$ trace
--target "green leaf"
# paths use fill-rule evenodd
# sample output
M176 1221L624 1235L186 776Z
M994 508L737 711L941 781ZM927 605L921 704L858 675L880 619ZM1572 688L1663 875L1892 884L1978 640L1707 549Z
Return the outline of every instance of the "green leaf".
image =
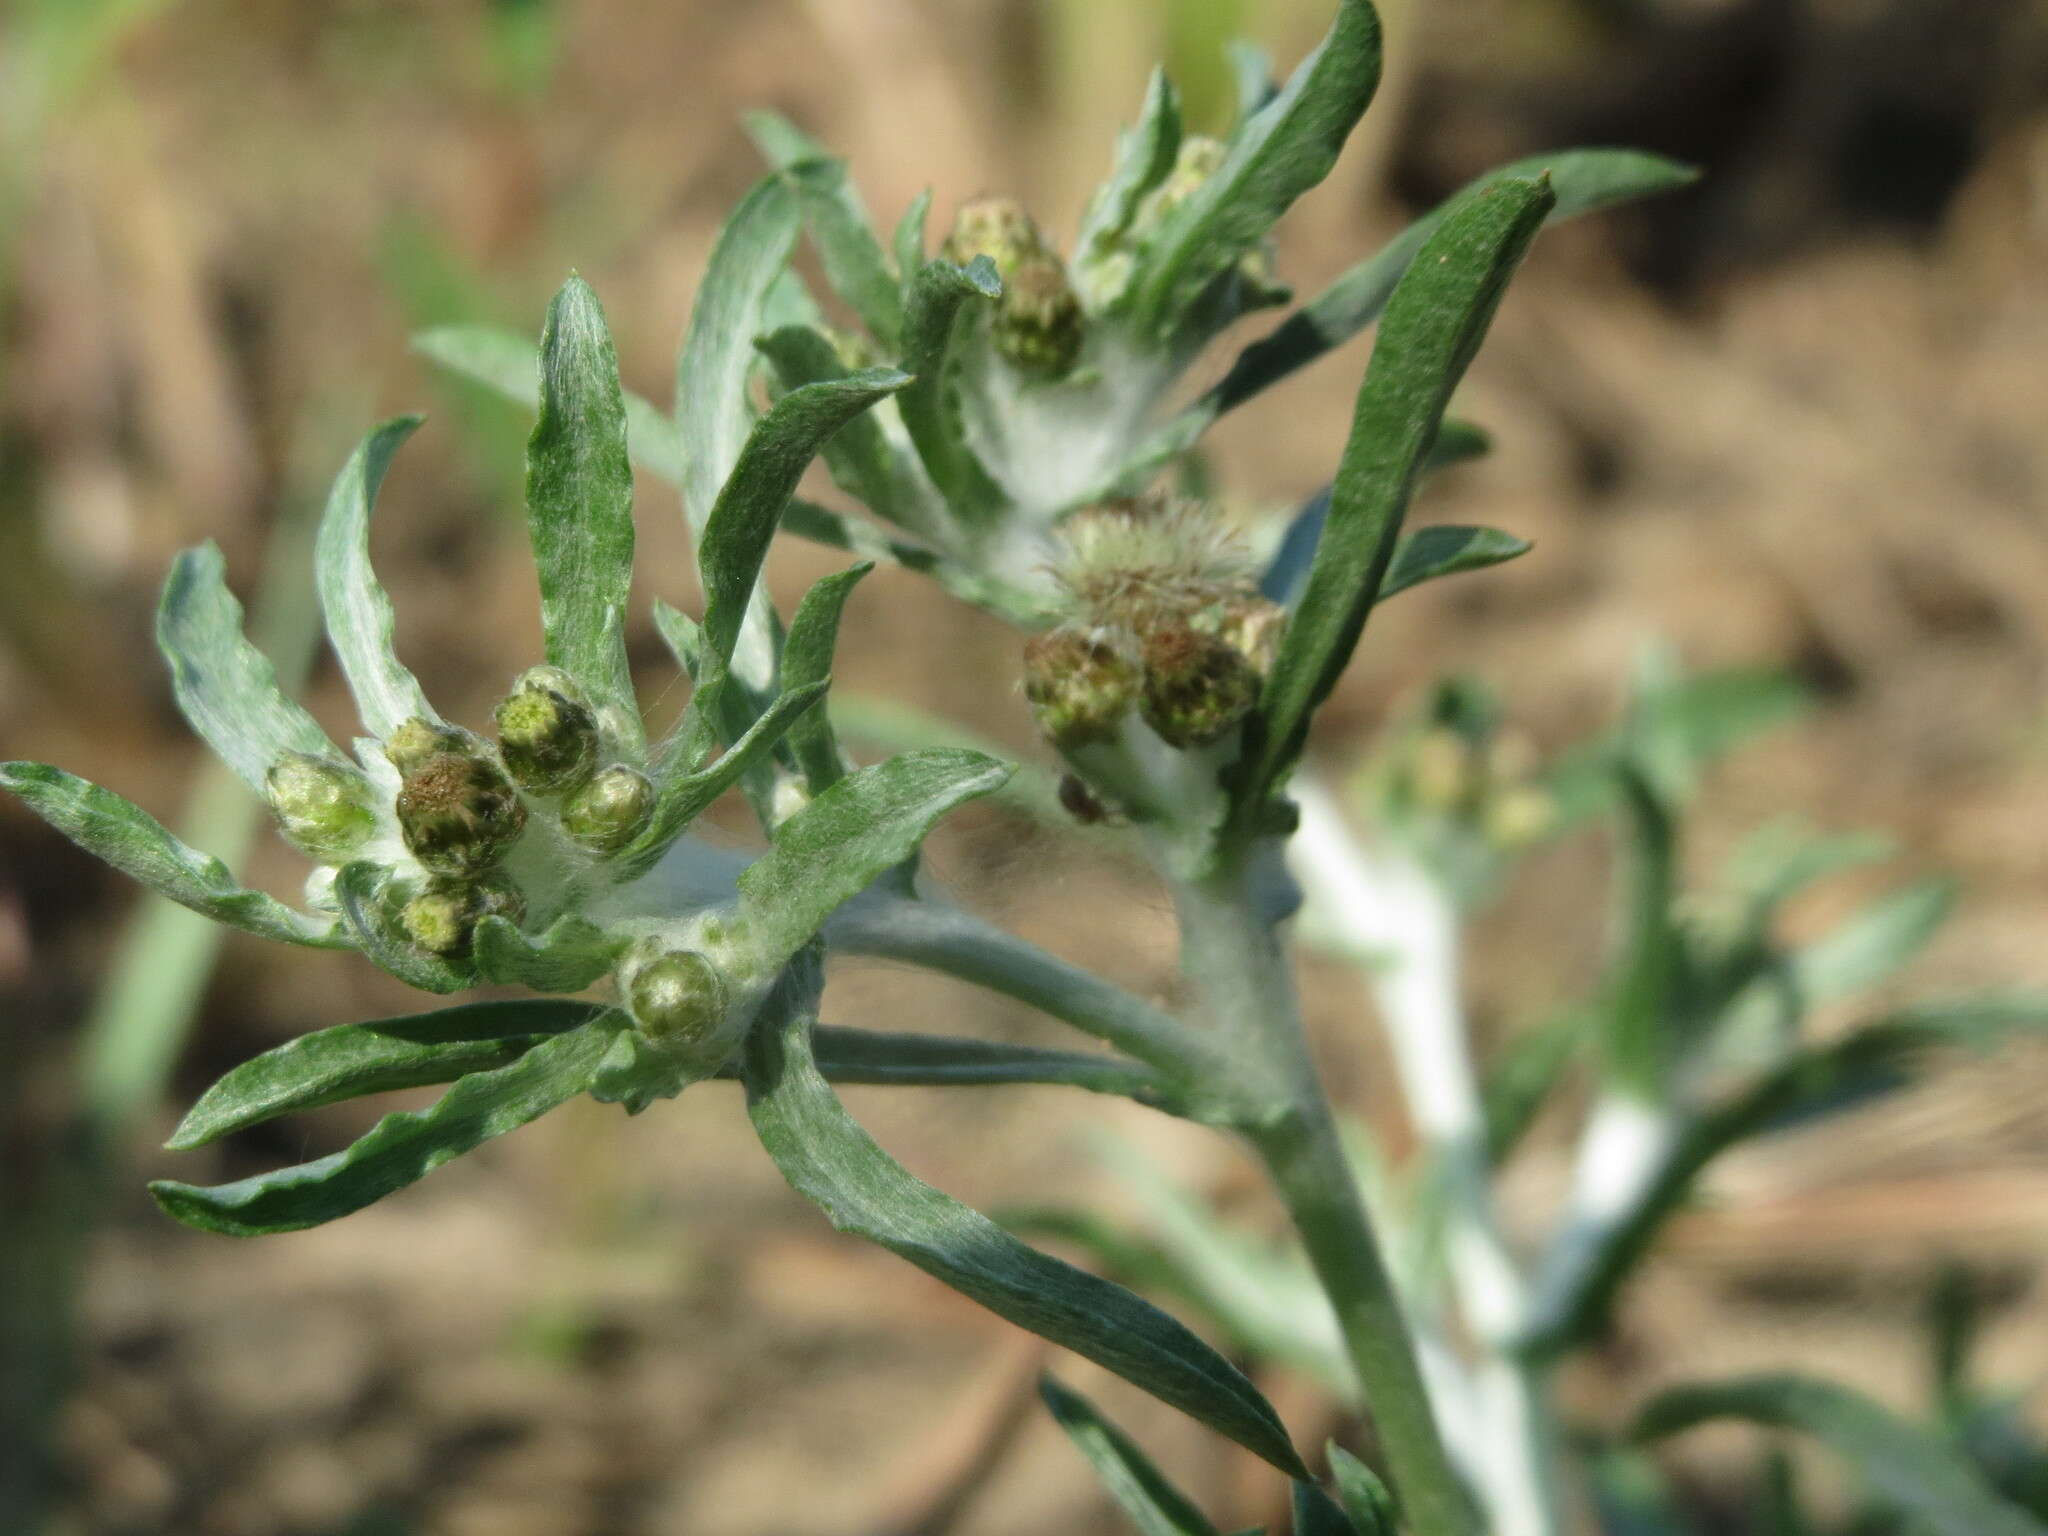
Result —
M1909 1422L1868 1397L1832 1383L1786 1374L1774 1374L1677 1387L1653 1399L1637 1420L1632 1437L1641 1440L1660 1439L1712 1420L1732 1418L1808 1434L1836 1451L1855 1468L1874 1494L1934 1536L2041 1536L2045 1528L1994 1492L1969 1462L1932 1431Z
M1376 600L1381 603L1401 592L1428 581L1504 563L1528 552L1534 546L1528 541L1501 530L1481 526L1431 525L1402 535Z
M925 265L925 230L932 201L932 190L928 187L919 192L901 215L892 236L892 242L898 274L907 299Z
M978 257L965 268L942 259L925 262L913 283L907 305L903 361L916 380L903 391L898 402L903 421L930 478L954 516L972 525L996 518L1008 501L969 445L949 403L948 360L967 300L996 301L1003 287L994 264L986 257Z
M1175 1487L1137 1445L1086 1398L1045 1374L1039 1381L1039 1394L1063 1430L1088 1460L1102 1485L1143 1536L1218 1536L1217 1528Z
M750 1035L742 1062L750 1113L764 1146L794 1188L822 1209L836 1228L874 1240L1002 1317L1097 1362L1257 1453L1293 1477L1306 1474L1272 1408L1237 1369L1174 1319L1117 1286L1022 1245L979 1213L917 1180L885 1153L847 1113L820 1075L812 1058L804 999L772 999ZM854 783L854 775L817 803Z
M1153 69L1136 126L1119 134L1113 170L1091 198L1075 242L1076 264L1085 268L1099 263L1121 243L1146 195L1172 171L1182 136L1179 96L1163 68Z
M704 529L698 554L706 598L705 637L722 658L731 659L749 599L777 525L805 469L834 432L881 399L906 387L910 376L893 369L871 369L834 381L796 389L777 402L752 431Z
M532 341L515 332L489 325L442 326L416 334L412 340L413 350L443 366L533 410L539 402L539 380L534 364L536 350ZM677 428L668 415L636 392L623 391L629 448L633 462L670 485L681 486L684 459Z
M609 1013L545 1040L505 1067L464 1076L428 1110L390 1114L346 1150L318 1160L218 1186L204 1187L166 1180L151 1183L150 1191L167 1214L190 1226L231 1236L254 1236L305 1229L351 1214L409 1185L485 1141L520 1127L582 1092L624 1020Z
M361 720L376 737L386 737L409 718L440 721L413 675L397 660L393 647L393 614L390 601L370 566L369 520L376 495L393 454L420 424L421 417L394 418L374 430L355 452L333 486L317 535L315 557L318 592L329 637L355 698Z
M1915 957L1935 935L1953 909L1956 891L1952 881L1938 878L1918 882L1865 906L1819 940L1796 953L1790 961L1791 983L1795 994L1810 1006L1848 996L1884 981Z
M1674 1028L1687 959L1683 935L1676 922L1678 831L1674 812L1632 762L1622 761L1616 769L1622 792L1620 911L1620 951L1600 1006L1601 1067L1606 1083L1615 1090L1652 1103L1663 1102L1669 1072L1683 1043Z
M869 561L817 581L806 593L792 621L784 648L781 674L785 687L795 688L828 681L843 608L854 587L874 568ZM788 744L811 795L820 794L844 776L846 766L826 709L820 708L801 716L788 732Z
M272 940L314 947L345 948L350 946L334 924L293 910L265 894L241 887L221 862L186 845L142 809L118 795L57 768L31 761L0 762L0 787L14 792L38 815L80 847L154 891L210 919Z
M418 989L437 994L451 993L475 984L474 969L429 952L410 942L399 927L397 909L399 894L385 868L362 860L341 867L333 885L344 923L356 947L380 969Z
M615 351L598 298L585 281L572 274L549 306L540 349L540 404L527 455L529 527L539 579L546 658L582 686L615 753L637 761L644 753L645 741L626 651L625 624L634 557L633 484L627 449L627 422Z
M1060 1085L1131 1098L1162 1108L1170 1108L1168 1090L1154 1069L1120 1056L1099 1052L1067 1052L966 1037L874 1031L818 1025L813 1033L813 1049L819 1070L830 1082L882 1086L959 1086Z
M1140 329L1157 336L1169 332L1215 280L1255 247L1289 206L1330 172L1350 131L1372 98L1380 73L1380 28L1369 0L1341 0L1330 33L1294 73L1282 90L1233 136L1223 163L1193 194L1171 211L1148 245L1134 293L1133 316Z
M1586 1044L1594 1022L1593 1014L1568 1013L1534 1028L1525 1030L1510 1040L1487 1074L1482 1093L1488 1162L1495 1165L1507 1160Z
M243 634L241 607L224 582L224 562L219 549L210 542L179 553L167 577L157 616L157 643L170 665L174 690L183 714L212 750L261 796L269 769L290 751L339 760L342 756L313 717L279 690L273 665Z
M1297 1480L1292 1484L1291 1505L1293 1520L1293 1536L1359 1536L1344 1508L1313 1482Z
M868 220L867 214L848 178L844 161L831 158L810 158L803 162L786 166L801 195L807 226L832 289L853 308L871 335L888 350L897 348L903 325L903 294Z
M765 764L776 745L799 717L821 701L829 685L821 682L783 692L731 747L708 766L693 773L680 773L659 781L655 813L647 830L612 861L614 880L626 882L645 874L696 817L756 767ZM700 690L700 697L713 691L708 687Z
M1400 1536L1395 1501L1384 1483L1366 1464L1334 1442L1327 1442L1326 1453L1339 1498L1358 1536Z
M1233 39L1224 46L1236 94L1236 114L1232 132L1247 122L1270 102L1280 89L1273 71L1273 62L1269 53L1257 44L1245 39Z
M488 915L477 924L472 946L473 961L481 979L494 983L523 986L544 993L576 993L589 987L612 970L626 946L626 940L609 935L580 916L565 913L540 934L530 937L500 915Z
M1380 252L1346 272L1321 294L1288 317L1273 333L1246 348L1221 381L1183 414L1196 423L1195 436L1209 422L1346 341L1378 318L1412 261L1446 219L1497 185L1549 175L1556 201L1545 222L1553 223L1689 184L1698 175L1693 169L1657 156L1629 150L1579 149L1529 157L1484 174L1402 232Z
M945 508L937 504L917 462L908 452L890 441L876 417L864 413L848 421L824 446L823 455L836 485L872 513L926 538L944 532ZM811 326L791 326L775 331L757 342L786 390L843 380L850 374L830 341Z
M813 937L832 913L890 868L915 853L932 826L953 807L998 789L1010 776L1009 766L974 751L940 748L906 753L847 775L776 827L771 849L739 878L742 917L764 956L779 964Z
M754 186L721 228L701 285L678 366L675 408L684 460L683 491L690 526L700 540L747 444L753 419L748 384L755 357L754 343L769 295L784 272L801 226L801 207L796 189L779 172Z
M472 1073L506 1066L543 1039L579 1027L607 1010L596 1004L524 1000L470 1003L429 1013L331 1027L298 1037L266 1051L228 1072L201 1095L166 1144L168 1150L189 1150L278 1117L375 1093L442 1084Z
M1409 499L1452 390L1477 350L1509 279L1552 201L1542 182L1504 182L1446 219L1395 294L1374 348L1333 492L1330 512L1304 592L1247 732L1246 755L1235 792L1240 813L1254 813L1300 754L1312 713L1330 693L1349 658L1386 576Z

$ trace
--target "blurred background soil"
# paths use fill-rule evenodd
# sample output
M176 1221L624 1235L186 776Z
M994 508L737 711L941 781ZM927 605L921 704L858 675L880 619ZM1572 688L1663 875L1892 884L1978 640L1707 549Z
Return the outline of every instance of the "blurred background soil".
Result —
M200 762L148 640L156 583L176 548L216 538L246 592L283 510L305 507L373 417L423 407L433 415L387 484L377 541L405 652L442 708L474 726L539 643L519 509L521 416L435 374L406 351L423 324L492 319L529 330L571 266L604 297L629 383L660 401L717 222L757 173L736 116L774 105L843 152L885 226L928 183L941 219L967 195L1014 190L1065 235L1162 51L1211 125L1226 112L1221 38L1252 35L1289 65L1327 21L1321 0L562 0L16 0L0 36L0 755L60 762L175 820ZM1703 863L1773 815L1890 833L1906 852L1880 878L1940 868L1963 882L1961 914L1910 980L1915 990L2048 982L2048 12L2026 0L1396 0L1384 91L1336 174L1282 225L1279 268L1305 295L1474 171L1570 142L1628 143L1696 159L1708 174L1692 192L1545 234L1461 395L1497 450L1432 487L1419 516L1498 524L1537 541L1531 558L1405 598L1378 619L1317 745L1340 763L1430 677L1473 668L1553 750L1609 719L1639 644L1665 636L1692 662L1787 665L1821 696L1816 716L1735 759L1710 785L1695 851ZM148 1206L140 1176L228 1177L339 1148L384 1106L346 1105L174 1160L152 1149L182 1104L222 1069L298 1031L418 1003L357 959L234 940L205 985L198 1026L85 1251L77 1392L60 1412L64 1531L192 1536L637 1536L996 1536L1117 1529L1075 1454L1029 1400L1037 1348L886 1255L835 1238L752 1145L735 1093L714 1084L637 1120L582 1102L334 1228L246 1245L176 1229ZM1969 1261L1993 1304L1987 1373L2022 1388L2048 1372L2048 1053L1961 1064L1888 1106L1760 1145L1723 1169L1627 1300L1621 1336L1566 1385L1581 1412L1607 1422L1658 1381L1761 1365L1815 1366L1908 1405L1921 1401L1918 1299L1941 1256ZM11 1270L52 1275L23 1216L71 1176L75 1046L138 895L10 803L0 803L0 1176ZM1106 1117L1185 1180L1269 1221L1250 1173L1213 1137L1047 1089L959 1096L854 1091L853 1108L910 1167L971 1202L1120 1202L1085 1133ZM977 810L944 831L933 863L966 899L1146 993L1171 989L1170 923L1159 895L1083 845ZM1034 758L1008 634L888 570L856 597L838 687L917 701ZM1602 951L1606 850L1587 836L1532 860L1473 945L1478 1020L1497 1039L1583 990ZM1217 438L1217 482L1236 504L1282 511L1330 476L1366 350L1356 344L1231 418ZM951 985L849 963L827 999L839 1021L1053 1040L1054 1027ZM1064 1360L1228 1521L1276 1519L1274 1481L1188 1424ZM1395 1115L1372 1024L1343 969L1309 963L1310 1006L1333 1081L1359 1112ZM640 598L695 602L674 494L643 482ZM1539 1230L1565 1155L1561 1121L1516 1168L1511 1218ZM1267 1376L1305 1445L1331 1414L1305 1382ZM246 865L253 883L289 892L300 869L267 835ZM834 561L788 547L771 572L785 602ZM19 1357L1 1387L16 1447L39 1378ZM672 710L668 672L642 612L643 698ZM310 683L316 712L345 731L344 690L324 660ZM1745 1445L1738 1435L1693 1448L1701 1478ZM1800 911L1815 923L1863 891L1851 879ZM955 1494L980 1462L995 1469L979 1499Z

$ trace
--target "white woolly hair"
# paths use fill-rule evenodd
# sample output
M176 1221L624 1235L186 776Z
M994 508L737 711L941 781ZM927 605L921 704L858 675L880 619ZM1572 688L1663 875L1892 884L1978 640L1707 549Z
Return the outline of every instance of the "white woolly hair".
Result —
M1061 524L1052 573L1080 613L1094 622L1144 626L1147 620L1186 616L1219 601L1249 593L1255 586L1256 564L1246 543L1214 504L1189 499L1149 496L1129 502L1109 503L1077 512Z

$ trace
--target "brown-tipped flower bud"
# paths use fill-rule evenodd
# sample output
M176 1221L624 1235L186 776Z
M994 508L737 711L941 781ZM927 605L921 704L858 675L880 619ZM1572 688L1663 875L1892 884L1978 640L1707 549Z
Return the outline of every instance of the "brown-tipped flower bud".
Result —
M1143 686L1143 669L1134 637L1122 629L1068 623L1031 637L1024 651L1024 687L1040 729L1056 746L1065 749L1110 739L1138 700Z
M387 753L402 773L395 809L406 848L431 874L473 878L501 861L524 830L527 813L509 777L479 740L469 734L413 720L400 727L386 743Z
M517 924L525 915L525 900L520 890L498 874L474 881L445 877L432 878L409 898L400 912L400 923L407 937L420 948L441 956L458 956L468 952L478 923L486 916L502 916Z
M1211 744L1240 722L1256 703L1261 680L1248 659L1228 642L1186 624L1168 623L1146 634L1143 645L1144 677L1142 708L1145 721L1167 743L1182 748Z
M536 794L565 795L587 783L597 768L599 741L596 719L567 675L555 667L535 667L522 674L494 714L506 769L520 786Z
M1026 255L1004 274L1004 288L991 336L996 351L1019 370L1044 378L1058 378L1072 370L1084 342L1084 322L1081 307L1062 261L1049 250Z
M1025 257L1041 252L1045 244L1033 220L1018 200L1004 197L988 196L965 201L956 211L954 224L941 249L944 259L964 267L980 256L989 257L1007 283L1011 273Z
M628 966L621 980L625 1003L641 1033L654 1044L671 1053L686 1057L717 1042L730 1002L730 989L722 971L707 956L691 950L668 950L649 955Z
M1243 655L1263 680L1277 659L1287 620L1286 609L1252 591L1234 595L1205 609L1195 620L1196 627L1217 636Z
M573 840L598 853L613 853L629 845L646 826L653 813L655 793L646 775L623 763L605 767L565 801L561 811L561 827Z
M303 852L324 863L338 863L365 843L375 828L374 794L367 777L355 768L326 757L291 751L274 763L266 775L267 796L285 837Z

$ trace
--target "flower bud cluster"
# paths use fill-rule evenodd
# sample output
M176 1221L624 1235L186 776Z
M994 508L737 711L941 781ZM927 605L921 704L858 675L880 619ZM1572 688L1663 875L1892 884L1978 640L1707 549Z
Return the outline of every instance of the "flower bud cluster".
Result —
M521 924L530 908L559 907L557 887L575 871L551 868L549 860L512 861L536 817L549 824L551 847L604 859L631 844L652 821L655 793L645 773L626 762L605 763L604 739L593 708L566 671L543 665L523 673L495 709L496 745L461 727L417 717L404 721L380 744L397 786L343 762L307 753L288 753L267 774L268 797L286 838L321 864L308 890L330 891L336 865L363 858L389 869L384 901L395 932L420 950L447 960L467 956L478 924L491 915ZM520 879L542 881L546 890L523 890ZM517 879L507 861L520 862Z
M1029 641L1025 655L1025 689L1042 732L1063 751L1113 739L1134 711L1167 744L1187 750L1222 740L1251 711L1277 651L1285 613L1257 592L1250 557L1212 506L1156 496L1105 504L1076 513L1062 528L1063 547L1054 572L1075 617Z
M947 260L963 266L982 255L991 259L1004 285L990 333L995 350L1022 373L1049 379L1062 377L1072 370L1086 338L1082 308L1063 260L1020 204L1008 198L984 197L962 204L942 251Z

